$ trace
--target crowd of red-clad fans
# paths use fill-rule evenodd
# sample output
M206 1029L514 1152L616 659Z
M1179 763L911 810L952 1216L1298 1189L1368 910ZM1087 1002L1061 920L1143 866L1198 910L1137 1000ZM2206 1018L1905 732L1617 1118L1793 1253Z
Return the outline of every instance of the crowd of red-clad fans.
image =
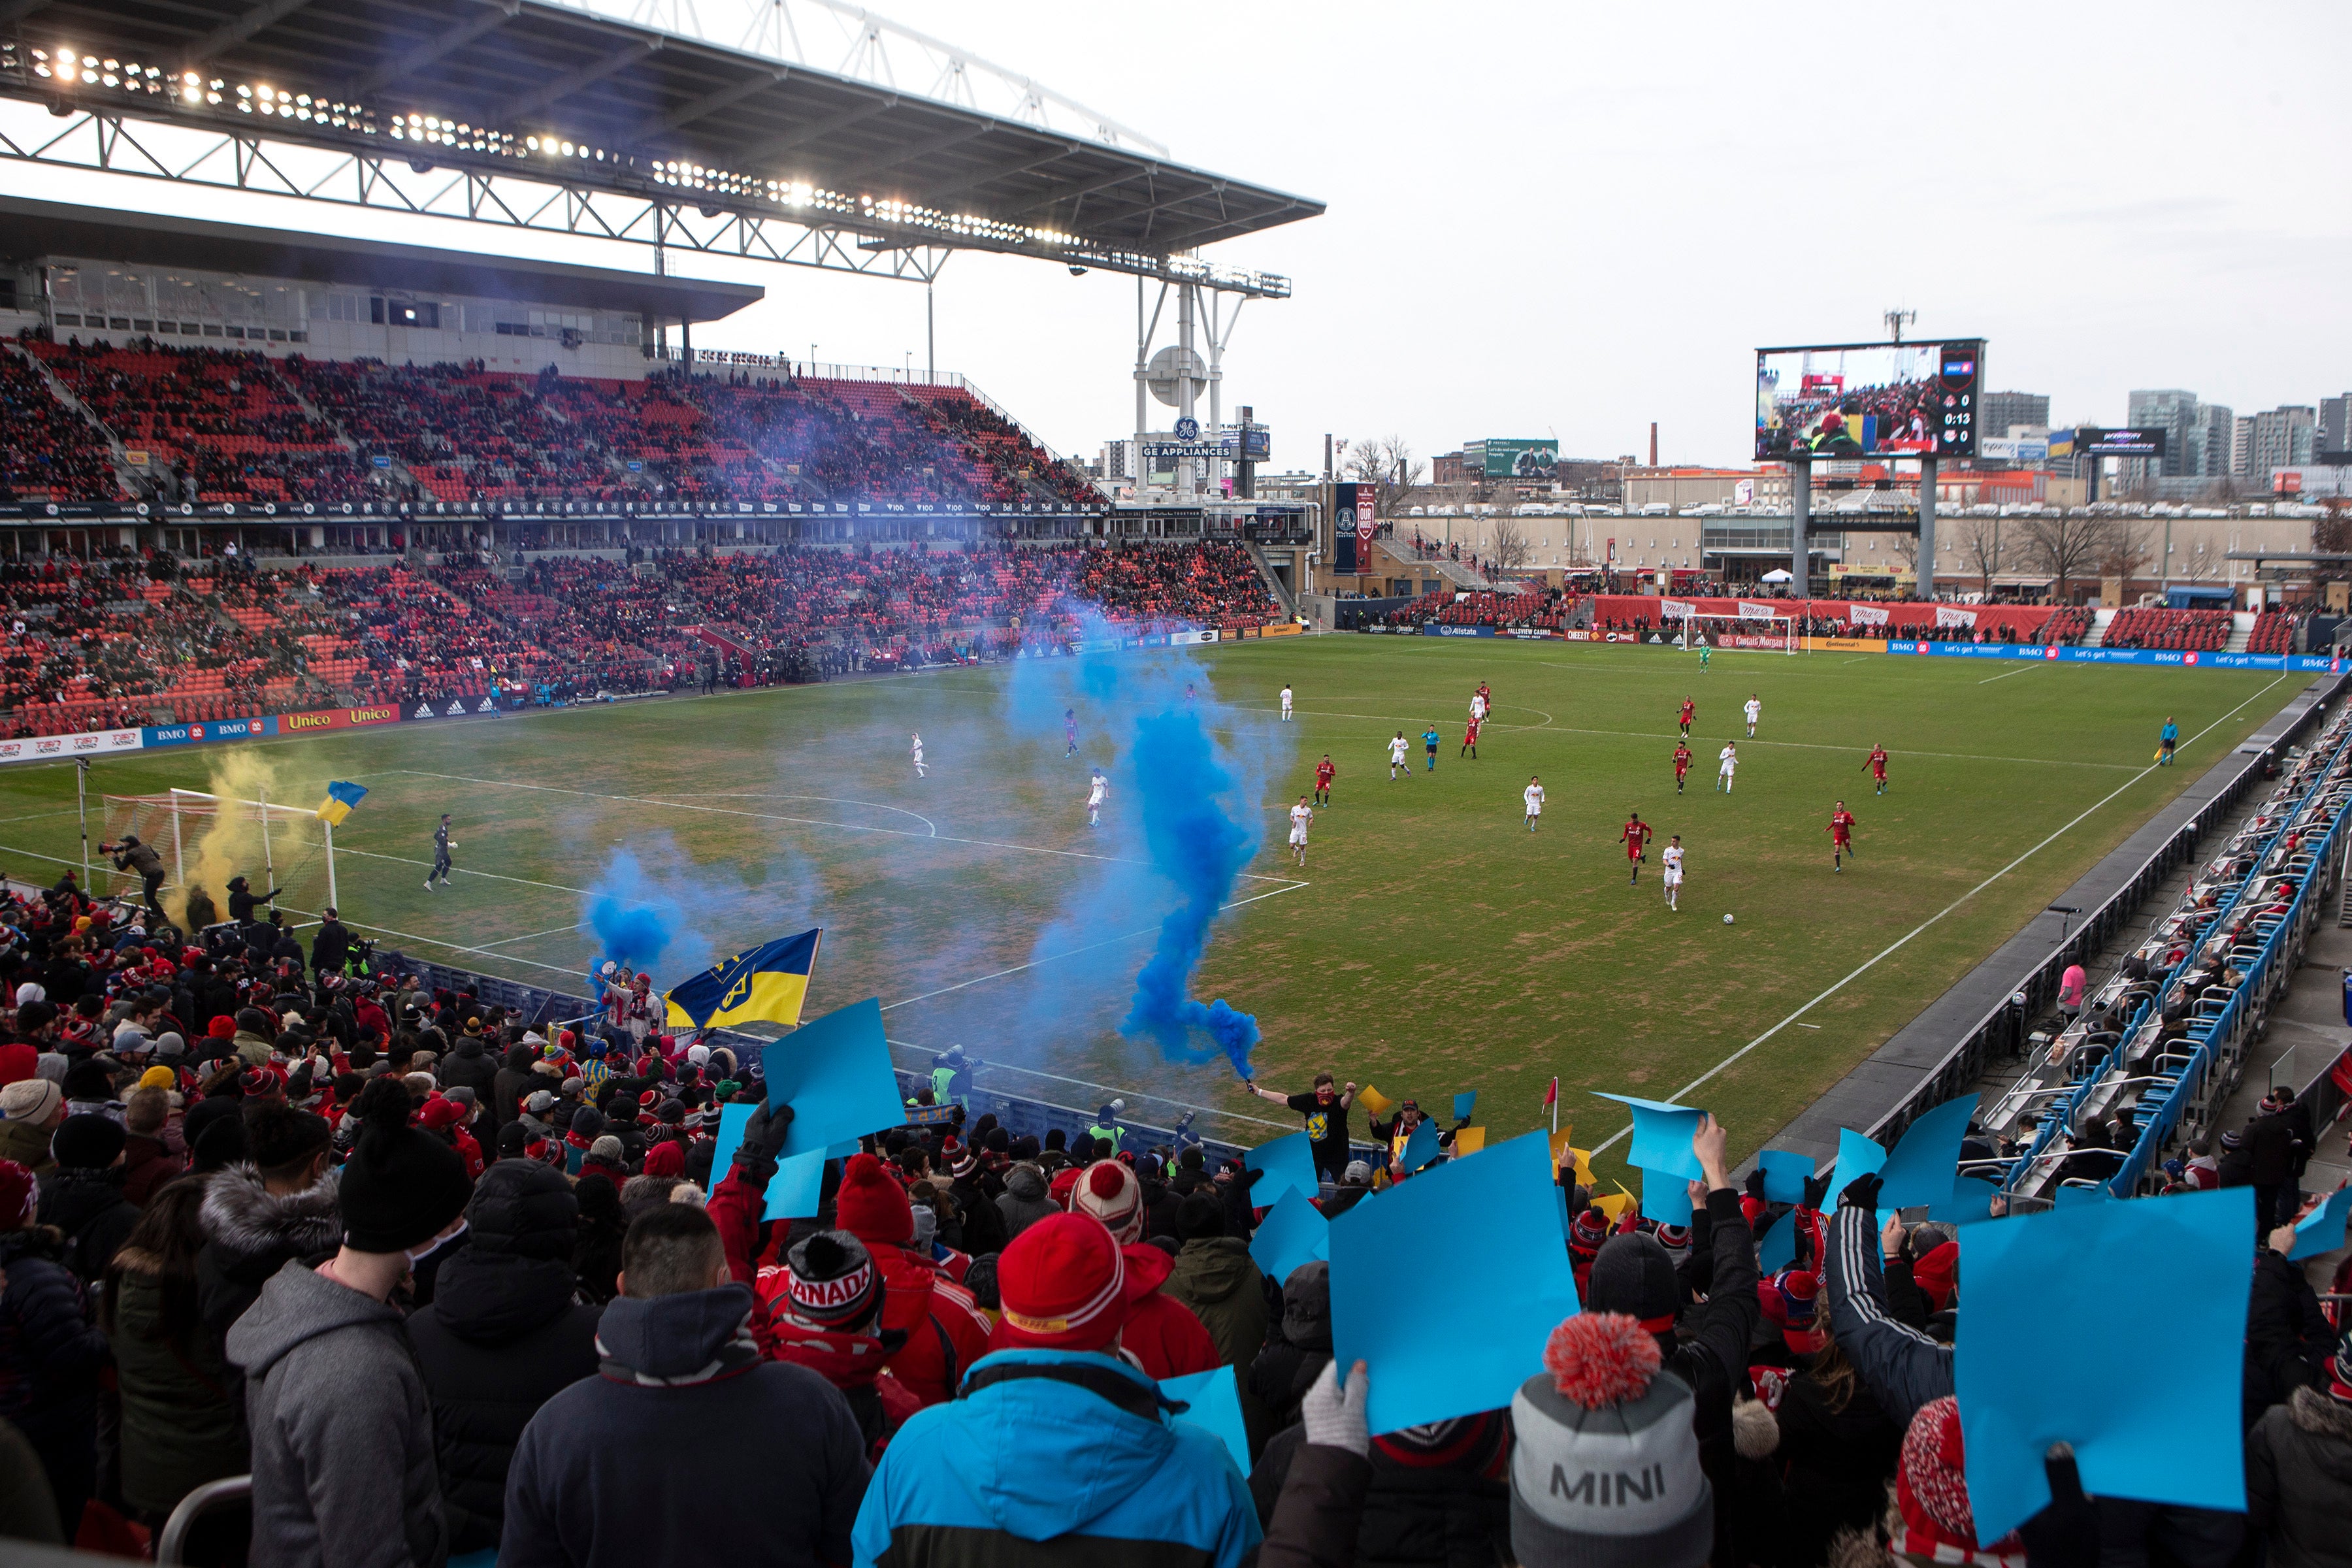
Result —
M1034 546L950 550L789 547L726 556L661 551L633 560L541 559L513 577L502 567L453 557L440 565L261 571L233 556L183 570L170 556L0 563L0 707L19 736L211 720L296 708L495 693L550 702L622 692L808 679L856 670L996 658L1066 644L1089 613L1139 630L1265 625L1280 608L1243 546L1213 543Z
M1022 1134L967 1109L982 1065L950 1051L908 1100L908 1123L824 1163L813 1196L772 1201L793 1115L770 1105L759 1058L663 1033L623 976L595 1021L542 1031L474 995L375 973L331 910L305 951L240 883L226 921L193 942L162 916L97 906L67 881L0 907L0 1535L142 1554L175 1506L207 1482L249 1475L249 1503L205 1511L182 1551L193 1563L606 1565L1071 1563L1737 1565L1779 1568L2341 1563L2352 1492L2352 1352L2277 1231L2253 1255L2244 1350L2244 1513L2088 1498L2062 1450L2049 1459L2054 1501L2011 1537L1978 1537L1955 1399L1953 1335L1967 1301L1967 1231L1880 1220L1878 1176L1812 1178L1790 1205L1728 1174L1726 1129L1700 1120L1689 1225L1655 1225L1559 1165L1564 1229L1525 1243L1564 1247L1581 1300L1507 1406L1374 1434L1364 1363L1335 1364L1331 1266L1311 1260L1269 1279L1251 1248L1273 1201L1242 1163L1127 1128L1114 1101L1088 1125ZM1328 1218L1444 1163L1456 1140L1403 1100L1349 1140L1356 1089L1326 1075L1297 1095L1259 1090L1305 1118ZM1232 1367L1242 1423L1229 1441L1183 1422L1164 1382ZM1452 1271L1465 1289L1508 1289L1433 1247L1398 1268ZM1775 1221L1791 1227L1794 1259L1764 1270L1757 1239ZM725 1163L716 1138L728 1106L752 1107Z
M0 352L0 403L12 432L0 468L0 500L265 503L830 502L928 504L1095 501L1091 482L963 388L660 372L639 380L489 373L478 363L394 366L378 360L327 361L139 341L126 347L58 342L31 331Z

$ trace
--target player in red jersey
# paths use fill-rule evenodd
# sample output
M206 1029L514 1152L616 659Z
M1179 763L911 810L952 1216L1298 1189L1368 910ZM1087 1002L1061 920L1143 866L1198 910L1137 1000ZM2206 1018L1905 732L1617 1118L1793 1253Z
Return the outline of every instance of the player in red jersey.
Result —
M1681 737L1686 740L1689 736L1695 715L1695 701L1687 696L1682 703L1679 721Z
M1465 755L1472 760L1477 760L1476 749L1481 723L1479 719L1473 717L1466 721L1465 737L1458 756Z
M1683 795L1685 777L1694 756L1685 742L1678 742L1673 759L1677 795Z
M1637 812L1633 812L1621 834L1621 841L1624 843L1632 872L1628 885L1637 884L1640 865L1645 860L1645 847L1652 836L1652 828L1640 818Z
M1331 784L1336 771L1329 755L1326 753L1316 768L1315 778L1315 803L1328 807L1330 804L1329 796Z
M1865 763L1866 770L1872 773L1876 783L1875 795L1883 795L1886 787L1887 753L1882 744L1874 746Z
M1852 838L1853 830L1857 820L1847 809L1841 799L1836 804L1828 827L1832 837L1833 870L1842 871L1842 858L1853 858L1854 852Z

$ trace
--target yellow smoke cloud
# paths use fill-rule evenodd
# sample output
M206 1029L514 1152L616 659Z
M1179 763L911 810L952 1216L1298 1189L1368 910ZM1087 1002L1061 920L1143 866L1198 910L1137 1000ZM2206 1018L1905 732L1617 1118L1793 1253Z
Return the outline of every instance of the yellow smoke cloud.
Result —
M200 889L214 901L216 920L227 917L227 881L237 875L247 876L257 892L267 892L261 814L234 802L265 801L271 805L298 805L281 786L270 754L258 749L224 751L215 754L208 789L219 800L200 831L183 841L186 886L164 898L167 913L185 929L189 893ZM299 858L308 842L298 837L304 830L301 824L282 818L270 824L271 849L280 871Z

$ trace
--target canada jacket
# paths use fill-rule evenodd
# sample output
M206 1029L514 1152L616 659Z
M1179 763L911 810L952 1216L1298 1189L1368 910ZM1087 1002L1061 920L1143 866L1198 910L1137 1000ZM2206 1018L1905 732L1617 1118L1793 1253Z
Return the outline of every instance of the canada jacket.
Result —
M858 1513L854 1542L855 1568L921 1564L945 1568L1090 1568L1110 1562L1142 1568L1235 1568L1260 1543L1260 1528L1244 1482L1220 1439L1201 1427L1173 1423L1150 1379L1113 1356L1019 1349L991 1354L971 1370L958 1398L911 1416L884 1454Z
M231 1380L217 1348L193 1321L177 1339L165 1335L161 1258L136 1247L119 1251L110 1340L121 1400L121 1487L125 1502L141 1510L167 1514L194 1487L247 1471L247 1447L241 1415L229 1391Z
M439 1568L447 1552L427 1394L396 1309L291 1261L277 1272L228 1334L227 1354L245 1373L253 1468L251 1568Z
M507 1478L514 1451L531 1418L548 1400L575 1381L596 1374L599 1359L594 1342L600 1309L575 1303L576 1279L567 1259L534 1258L469 1245L456 1251L437 1274L432 1305L414 1315L405 1325L430 1396L441 1489L451 1522L453 1555L499 1547Z
M2352 1407L2308 1386L2296 1389L2287 1403L2269 1408L2246 1438L2248 1529L2266 1539L2272 1568L2347 1568L2352 1561Z

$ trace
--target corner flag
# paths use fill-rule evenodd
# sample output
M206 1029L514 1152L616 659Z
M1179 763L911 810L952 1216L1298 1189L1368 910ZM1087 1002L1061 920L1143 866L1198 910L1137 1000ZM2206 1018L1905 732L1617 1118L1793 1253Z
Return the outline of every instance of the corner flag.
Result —
M820 927L739 953L687 980L666 994L666 1022L668 1026L719 1027L761 1019L797 1026L822 933Z
M330 826L339 826L347 818L352 809L370 791L364 786L347 782L336 781L328 784L328 797L316 808L315 816Z

